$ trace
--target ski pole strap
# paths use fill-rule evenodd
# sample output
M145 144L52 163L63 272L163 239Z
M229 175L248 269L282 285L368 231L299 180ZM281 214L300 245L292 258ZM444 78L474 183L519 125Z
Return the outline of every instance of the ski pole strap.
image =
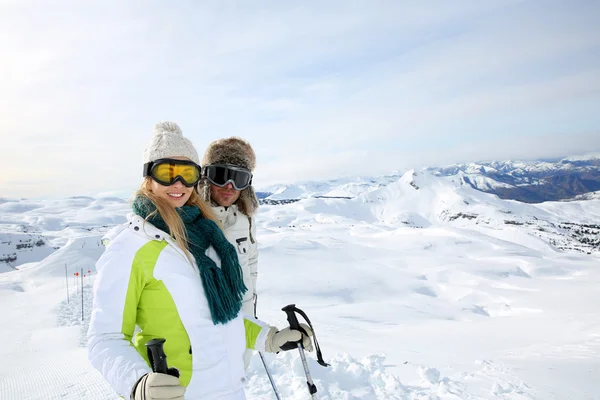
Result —
M258 297L256 293L254 293L253 296L254 315L254 318L258 318L257 315L257 299Z
M326 363L323 359L321 350L317 340L316 333L308 317L304 311L296 307L295 304L290 304L282 309L288 314L288 320L290 323L290 327L293 329L299 330L308 336L307 332L299 325L296 317L294 313L296 312L302 316L309 326L313 333L313 340L317 356L317 362L322 366L327 367L331 364Z

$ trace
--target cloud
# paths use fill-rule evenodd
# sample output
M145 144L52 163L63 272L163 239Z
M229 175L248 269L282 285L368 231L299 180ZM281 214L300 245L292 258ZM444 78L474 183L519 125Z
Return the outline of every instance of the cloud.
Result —
M155 122L167 119L177 121L201 152L209 142L223 136L240 135L252 142L260 160L256 178L271 181L307 178L326 170L331 178L361 166L361 175L415 163L433 163L482 156L532 158L560 151L548 142L562 143L564 154L581 150L600 150L592 132L600 132L600 39L595 18L600 12L597 2L463 1L449 3L389 1L271 3L258 5L242 2L184 2L134 1L46 2L25 0L0 4L0 35L12 39L0 42L0 53L10 62L0 64L0 144L5 162L13 169L10 182L0 177L0 195L7 191L30 196L54 193L76 194L127 189L139 184L140 157ZM30 182L31 174L38 176L38 185L19 185L19 181ZM574 136L595 149L575 145Z
M443 166L455 163L501 160L531 160L563 157L567 154L587 154L593 149L600 149L600 131L595 131L576 134L568 134L560 133L537 136L513 135L503 138L493 137L473 139L467 142L446 142L442 145L423 146L419 151L410 151L414 144L405 145L401 143L392 149L373 149L342 151L331 158L320 155L294 153L258 168L255 181L261 182L258 187L285 182L308 180L314 181L344 177L386 174L415 168Z

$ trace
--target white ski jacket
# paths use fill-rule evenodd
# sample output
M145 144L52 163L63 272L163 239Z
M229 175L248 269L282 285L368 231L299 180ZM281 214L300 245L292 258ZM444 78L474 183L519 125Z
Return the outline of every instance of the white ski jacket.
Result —
M257 288L256 284L258 275L258 245L256 241L256 226L253 219L240 212L237 205L234 204L228 207L218 206L213 206L213 210L223 225L223 229L228 241L234 245L238 253L239 261L243 271L244 284L248 289L244 296L244 311L248 314L252 314L253 306L253 299L257 292Z
M94 300L88 335L88 355L91 362L118 394L128 399L135 383L145 374L150 372L145 343L154 338L166 338L164 348L169 366L179 368L181 384L187 386L185 400L245 400L243 387L246 380L244 369L243 354L246 348L264 351L269 325L253 318L244 318L241 313L235 320L214 326L197 267L174 242L170 236L136 215L129 215L129 222L112 229L102 240L108 246L96 265L98 274L94 286ZM220 267L220 261L213 248L208 248L207 253Z

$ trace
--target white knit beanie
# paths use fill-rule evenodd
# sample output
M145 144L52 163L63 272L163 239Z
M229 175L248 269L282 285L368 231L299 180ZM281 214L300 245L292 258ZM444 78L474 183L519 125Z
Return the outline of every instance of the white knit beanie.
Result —
M154 128L154 134L151 141L144 150L143 159L143 164L153 161L164 158L181 157L185 157L193 161L197 164L200 164L198 154L190 140L184 137L180 128L176 123L167 121L157 123Z

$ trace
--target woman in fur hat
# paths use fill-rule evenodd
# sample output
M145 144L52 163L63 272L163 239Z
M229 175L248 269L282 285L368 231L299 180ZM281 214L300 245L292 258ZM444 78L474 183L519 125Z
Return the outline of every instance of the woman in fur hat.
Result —
M228 242L211 207L198 196L194 189L200 179L201 172L197 152L175 123L165 122L156 125L153 137L144 153L144 181L132 200L132 210L127 223L112 229L103 239L107 249L96 264L98 273L94 288L94 300L88 336L88 355L91 362L119 395L133 400L182 399L198 399L245 400L244 389L245 377L243 355L246 347L276 353L288 342L302 341L307 349L312 350L309 327L302 325L309 335L287 328L280 331L254 318L247 319L240 313L247 288L243 280L237 249ZM154 373L150 366L145 344L153 338L165 338L164 350L170 367L168 374Z
M208 146L202 161L204 179L200 181L199 192L204 201L211 204L214 213L221 223L226 237L236 248L243 274L243 281L248 290L243 296L242 310L246 315L256 317L258 246L256 240L256 225L254 221L254 214L258 207L258 202L252 184L252 174L256 165L256 157L254 151L248 142L238 137L232 137L214 141ZM248 367L253 351L247 348L244 357L245 370Z

